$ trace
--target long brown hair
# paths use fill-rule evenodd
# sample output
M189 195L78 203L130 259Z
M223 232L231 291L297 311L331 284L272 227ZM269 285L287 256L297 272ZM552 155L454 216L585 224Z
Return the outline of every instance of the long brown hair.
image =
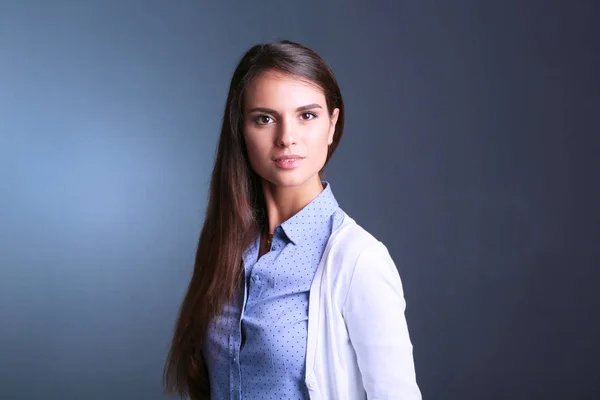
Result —
M243 117L244 95L249 84L254 77L267 71L276 71L307 80L319 86L324 92L329 114L337 107L339 111L333 142L329 147L326 164L334 152L342 136L344 124L344 108L341 93L335 76L324 60L314 51L297 43L285 40L271 43L254 45L244 54L235 70L230 84L210 186L210 194L203 227L200 234L193 274L179 312L169 353L164 367L164 384L166 392L173 393L196 400L210 398L210 384L202 352L207 330L212 319L223 311L224 305L231 301L243 270L242 254L263 228L266 221L266 212L260 177L250 168L243 133Z

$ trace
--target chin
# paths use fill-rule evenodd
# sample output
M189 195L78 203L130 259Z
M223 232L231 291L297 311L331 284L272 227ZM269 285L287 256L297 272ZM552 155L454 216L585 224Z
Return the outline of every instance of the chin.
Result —
M270 179L266 179L277 187L285 188L289 188L302 186L315 179L315 174L309 174L309 175L300 173L300 171L289 171L286 173L282 173L278 172L271 174ZM318 176L317 172L316 176Z

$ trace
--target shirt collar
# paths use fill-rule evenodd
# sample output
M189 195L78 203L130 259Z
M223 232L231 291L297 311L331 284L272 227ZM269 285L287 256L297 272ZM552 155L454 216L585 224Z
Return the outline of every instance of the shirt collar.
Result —
M280 225L281 228L290 241L296 245L310 237L314 231L311 228L328 222L330 218L339 207L338 203L335 198L332 191L331 186L327 181L323 181L324 190L300 211Z

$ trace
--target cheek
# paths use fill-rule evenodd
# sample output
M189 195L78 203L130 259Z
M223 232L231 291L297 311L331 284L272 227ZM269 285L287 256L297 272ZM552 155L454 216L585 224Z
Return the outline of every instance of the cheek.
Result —
M257 136L252 134L244 136L245 143L249 161L252 168L256 171L261 169L261 164L263 164L263 161L268 154L269 149L266 141L262 140L258 140Z
M311 147L315 150L319 152L320 150L327 152L329 135L329 124L324 124L320 126L318 132L314 132L311 136Z
M328 131L325 129L321 129L317 135L311 136L311 140L306 144L310 147L310 152L315 163L320 164L315 167L321 168L326 160L328 151Z

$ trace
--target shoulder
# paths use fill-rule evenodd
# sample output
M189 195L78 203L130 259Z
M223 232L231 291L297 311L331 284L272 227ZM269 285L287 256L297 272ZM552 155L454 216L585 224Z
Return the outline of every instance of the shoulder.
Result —
M332 241L332 246L339 248L363 249L380 243L374 236L357 223L354 219L344 212L343 214L344 218L342 224L337 230L333 232L331 237Z
M341 226L337 230L332 233L331 238L330 258L332 267L342 272L352 274L357 264L377 260L391 261L389 253L385 245L360 225L352 218L348 214L344 213L344 220Z
M394 304L398 303L389 299L402 299L402 287L399 274L386 246L346 214L344 221L340 227L332 234L330 248L322 272L318 279L322 289L326 291L327 295L334 298L334 302L344 314L356 309L355 305L362 302L373 304L377 302Z

